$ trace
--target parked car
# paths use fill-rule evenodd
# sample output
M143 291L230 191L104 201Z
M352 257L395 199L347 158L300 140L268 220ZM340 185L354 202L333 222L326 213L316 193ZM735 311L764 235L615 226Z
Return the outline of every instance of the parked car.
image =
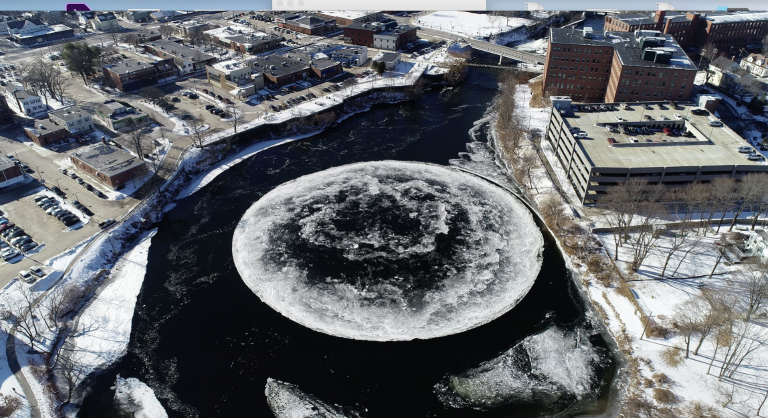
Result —
M32 242L32 238L28 236L25 236L20 239L16 241L13 245L18 248L20 248L25 245Z
M54 185L51 189L54 193L61 197L63 197L66 195L59 187L55 186Z
M708 110L697 108L691 110L691 113L695 115L702 116L708 116L709 114Z
M33 276L28 272L24 270L20 270L18 275L19 279L29 284L34 283L35 280Z
M98 224L101 229L105 229L115 223L115 220L113 219L108 219L104 221Z
M3 260L7 262L15 258L20 255L20 252L16 250L12 250L11 252L5 253L2 254Z
M38 245L36 242L32 241L22 245L19 249L23 252L27 252L39 246Z
M193 99L194 100L199 98L199 96L198 95L194 93L190 93L188 96L189 99Z
M722 122L718 121L710 121L708 124L713 127L721 127L723 126Z
M68 172L68 170L64 168L60 168L58 169L61 173L66 175Z
M36 266L32 266L34 267L30 267L29 272L34 275L38 277L44 277L46 274L42 269Z
M171 101L174 102L179 102L181 101L180 98L173 96L175 97L172 97Z

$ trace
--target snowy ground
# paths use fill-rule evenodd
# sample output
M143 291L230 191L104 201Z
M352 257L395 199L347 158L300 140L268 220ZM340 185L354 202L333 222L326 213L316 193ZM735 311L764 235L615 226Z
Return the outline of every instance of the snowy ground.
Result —
M546 53L547 43L547 39L537 39L533 40L526 40L512 46L514 49L526 52L542 54L542 55Z
M129 340L136 301L145 276L148 253L152 238L157 230L153 229L143 235L133 249L124 254L111 270L109 279L101 288L98 294L81 314L77 328L73 331L69 340L76 356L86 371L83 377L92 372L107 367L125 354Z
M533 23L533 21L528 19L497 16L493 16L489 14L482 14L458 11L438 11L425 16L420 17L415 21L419 26L432 28L456 34L475 38L484 37L488 37L511 31L519 27Z

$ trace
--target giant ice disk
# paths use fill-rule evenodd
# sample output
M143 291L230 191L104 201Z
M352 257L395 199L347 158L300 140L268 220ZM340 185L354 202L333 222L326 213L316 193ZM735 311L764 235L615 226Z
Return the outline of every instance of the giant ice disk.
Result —
M418 163L383 161L351 164L308 175L279 186L265 195L248 209L236 229L233 241L234 262L243 280L260 299L288 318L314 330L345 338L379 341L425 339L458 333L485 324L512 309L529 291L540 270L543 238L528 209L512 194L479 178L448 167Z

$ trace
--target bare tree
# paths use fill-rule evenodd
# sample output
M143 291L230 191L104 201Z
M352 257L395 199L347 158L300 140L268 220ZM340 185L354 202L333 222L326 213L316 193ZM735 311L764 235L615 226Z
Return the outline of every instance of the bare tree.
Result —
M29 342L31 351L35 349L36 340L40 334L37 325L36 317L34 313L35 304L33 295L30 287L24 286L17 282L18 292L20 298L11 297L6 299L6 305L0 313L0 317L12 326L16 328L17 332L26 337Z
M641 203L638 207L639 220L629 241L633 252L633 259L630 267L633 271L637 272L648 255L656 246L661 234L660 226L661 222L658 217L664 210L663 206L656 201L646 201Z
M640 205L645 198L648 187L647 181L643 179L630 178L629 180L612 187L607 190L605 198L597 205L602 209L602 215L611 228L615 246L614 251L614 259L618 261L618 255L619 247L628 241L630 237L629 233L635 222L635 216Z
M699 331L701 314L704 309L704 302L695 298L691 298L679 304L675 308L675 312L673 326L676 331L683 337L685 345L685 358L689 358L690 346L693 335Z
M702 69L702 65L704 66L705 76L704 85L708 82L713 72L713 71L710 67L710 63L716 58L719 52L716 46L712 42L708 42L701 48L700 56L699 69Z
M762 40L762 54L768 56L768 35L765 35L763 39Z
M167 38L171 36L175 32L175 28L171 25L166 24L159 27L158 32L165 38Z
M60 350L57 356L56 362L57 366L55 370L56 375L60 377L66 386L66 397L63 401L64 406L71 401L77 386L88 373L81 359L81 355L78 351L70 350Z
M765 200L768 189L768 175L761 173L751 173L742 177L737 189L737 193L741 201L739 206L730 225L729 232L732 231L737 219L745 209L753 210Z
M768 331L760 325L751 322L735 319L731 325L732 331L732 338L728 341L727 350L723 359L719 377L732 377L745 360L751 356L754 352L763 346L768 343Z
M768 301L768 266L760 262L748 263L743 270L739 270L734 275L736 282L736 289L740 296L739 301L740 307L743 313L743 321L750 321L755 313L757 313Z
M710 197L712 208L707 224L709 225L715 212L720 212L721 214L716 233L719 233L722 222L725 217L728 210L734 206L736 198L736 183L731 177L717 177L709 185Z
M244 117L244 114L238 110L234 103L228 104L226 108L228 116L225 121L233 128L235 135L238 131L237 129Z
M204 116L201 114L196 115L192 115L185 120L189 128L189 135L199 148L203 148L204 144L203 140L206 135L205 120Z
M705 339L717 328L729 322L732 314L732 307L733 299L731 293L720 292L708 290L703 290L701 296L695 297L701 301L701 307L698 333L700 334L699 340L692 354L697 355Z
M141 38L135 33L129 33L123 36L123 42L130 45L134 47L134 50L138 49L139 46L142 42Z
M350 97L353 91L355 86L359 83L353 78L347 78L341 82L342 87L343 91L343 96L346 98Z
M525 152L521 152L519 156L516 160L516 166L515 173L518 181L530 189L534 189L538 194L538 189L534 180L533 175L533 170L539 166L539 160L534 150L528 150Z
M542 200L539 204L540 209L547 224L552 225L556 230L560 228L560 223L565 215L563 209L563 203L557 194L549 194L542 199Z
M154 104L160 103L158 102L165 97L165 93L157 87L145 87L140 90L141 96L151 103Z
M113 45L117 45L117 44L121 38L120 33L122 29L119 25L119 24L115 27L111 27L106 30L105 31L113 41Z
M131 118L128 123L128 129L126 133L131 145L140 159L144 161L145 135L143 125L138 123L135 119Z

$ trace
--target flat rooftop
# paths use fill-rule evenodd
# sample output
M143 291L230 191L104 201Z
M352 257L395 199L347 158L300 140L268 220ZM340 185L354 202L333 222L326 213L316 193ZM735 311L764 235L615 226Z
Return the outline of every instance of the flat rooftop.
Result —
M706 13L706 15L702 14L702 18L712 21L716 24L723 23L751 22L756 21L768 20L768 12L738 12L732 13L722 12L722 14L715 12L711 13Z
M145 164L144 162L137 157L114 146L102 143L98 143L85 147L81 148L69 154L82 161L102 173L110 177L123 172Z
M4 155L0 155L0 171L5 170L11 168L15 166L15 163L9 159L9 158Z
M244 63L238 59L232 59L225 61L217 62L211 65L215 69L223 73L228 74L234 71L241 70L251 67L248 64Z
M377 11L318 11L318 13L325 15L330 16L352 20L357 19L363 18L372 14L381 13Z
M605 34L593 33L591 38L585 38L582 30L577 30L553 28L550 32L552 44L578 45L612 47L624 66L638 66L654 68L677 68L694 71L696 67L687 56L671 35L660 34L659 37L665 38L665 46L659 47L673 54L669 64L655 62L642 59L643 48L641 49L639 40L635 37L634 33L626 32L605 32Z
M677 104L681 109L676 110L671 108L668 102L662 102L663 109L659 109L655 103L649 111L641 103L629 104L625 110L614 103L614 111L578 111L562 116L567 125L587 134L587 138L575 139L581 146L593 166L625 168L693 166L750 165L763 165L767 164L748 160L745 154L737 152L738 147L750 145L728 127L711 127L707 122L718 119L713 116L696 116L689 111L697 106L690 104ZM675 122L684 123L686 127L694 133L695 137L689 138L682 136L668 136L659 129L650 129L650 125L665 123ZM649 126L650 134L638 133L609 132L605 124L616 126L621 123ZM675 112L685 118L678 122L674 116ZM608 138L614 138L616 142L615 146L609 143ZM638 143L631 142L629 138L637 138ZM618 122L616 117L620 117L626 122ZM649 116L654 120L646 120L645 115ZM663 121L662 116L668 119Z

